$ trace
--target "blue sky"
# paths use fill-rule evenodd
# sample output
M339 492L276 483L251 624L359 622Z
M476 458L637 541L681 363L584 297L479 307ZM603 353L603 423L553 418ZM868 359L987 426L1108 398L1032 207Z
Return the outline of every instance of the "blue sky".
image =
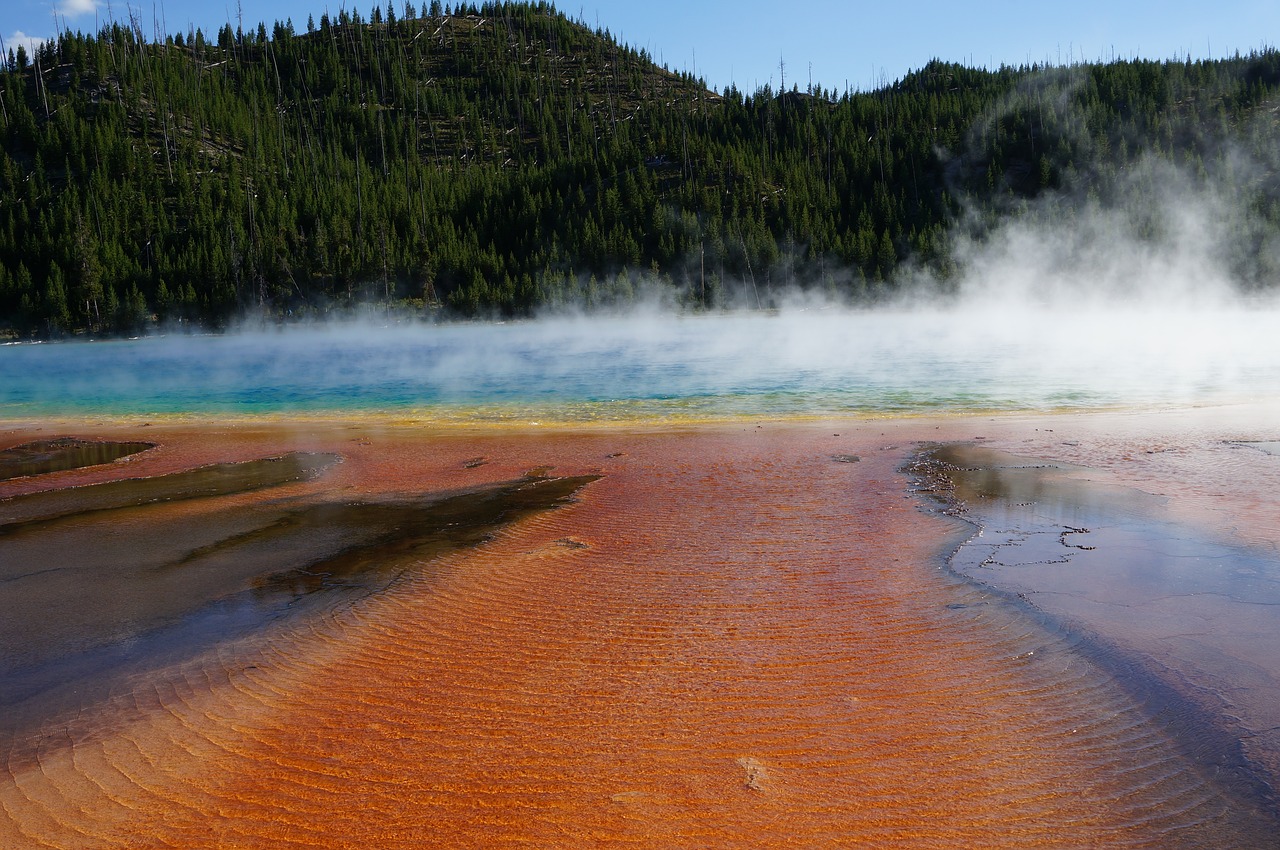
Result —
M1001 2L843 2L824 0L786 2L669 0L568 0L556 3L560 11L605 29L635 47L642 47L674 70L691 70L719 90L732 82L747 92L767 83L778 88L785 70L787 88L815 83L831 89L865 89L896 80L935 57L984 67L1119 58L1220 57L1280 42L1280 3L1275 0L1173 0L1133 3L1122 0L1080 0L1056 3ZM297 29L304 29L308 15L357 8L366 18L374 0L239 0L177 0L4 0L0 18L0 35L9 49L23 40L55 35L55 18L69 29L94 32L111 17L127 22L132 8L149 37L156 27L171 33L199 26L209 34L241 14L246 27L292 18Z

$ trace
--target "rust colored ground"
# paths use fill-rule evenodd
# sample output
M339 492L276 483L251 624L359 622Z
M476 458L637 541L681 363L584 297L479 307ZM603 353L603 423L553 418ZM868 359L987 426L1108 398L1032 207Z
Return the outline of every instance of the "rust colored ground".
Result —
M939 557L965 529L920 507L900 469L915 440L939 436L932 423L714 426L667 433L654 429L432 435L422 428L325 425L294 432L272 427L100 429L103 436L146 438L161 448L128 461L130 476L298 449L341 452L347 459L314 486L352 494L443 490L515 478L541 466L554 475L601 474L570 506L523 521L479 547L422 566L413 579L350 608L265 627L261 634L125 685L109 703L46 734L35 764L11 759L0 779L0 847L190 847L1055 847L1246 846L1260 840L1251 821L1068 642L947 573ZM59 474L58 485L121 474L100 470ZM973 436L975 423L948 424L950 436Z

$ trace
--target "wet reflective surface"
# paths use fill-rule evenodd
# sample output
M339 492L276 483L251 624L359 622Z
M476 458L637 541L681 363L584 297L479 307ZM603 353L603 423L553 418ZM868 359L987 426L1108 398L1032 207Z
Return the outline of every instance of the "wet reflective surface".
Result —
M0 558L19 545L47 560L108 542L118 561L153 560L149 584L256 563L233 594L178 619L211 639L141 644L151 663L114 669L107 688L79 710L38 716L0 752L0 847L788 847L1260 847L1274 841L1275 818L1253 791L1188 749L1181 729L1159 720L1167 706L1128 684L1134 676L1028 605L953 573L943 560L971 531L956 518L922 507L903 468L920 440L937 439L941 424L873 421L702 428L455 432L371 422L304 428L160 428L148 471L179 472L182 460L341 454L323 475L256 490L50 518L0 538ZM432 505L443 513L422 548L403 533L411 525L431 530ZM19 605L26 597L0 588L0 604ZM479 513L502 522L466 530ZM949 423L952 439L978 424Z
M63 518L115 511L161 503L198 499L258 490L315 477L340 459L335 454L291 453L283 456L245 462L216 464L157 477L125 479L72 488L55 488L17 496L0 501L0 536L12 536Z
M1241 790L1272 810L1280 749L1280 558L1273 548L1249 547L1171 520L1166 499L1133 488L1089 479L1090 469L992 450L976 444L954 444L928 451L925 461L937 463L931 485L979 531L953 554L950 563L959 574L1031 605L1037 611L1082 638L1082 646L1098 663L1115 671L1117 683L1134 693L1194 758L1219 775L1232 777Z
M1280 455L1280 441L1239 441L1239 445L1251 447L1272 455Z
M154 447L154 443L137 441L132 442L88 441L69 437L63 437L50 440L33 441L0 451L0 480L37 475L109 463Z
M5 614L0 621L0 732L16 759L23 735L64 715L81 714L112 691L122 678L165 666L250 634L282 619L329 612L386 588L411 569L418 569L451 549L477 545L502 524L560 504L593 478L527 478L460 493L374 501L329 501L322 493L236 501L232 498L317 478L341 459L335 454L296 452L273 458L211 466L167 475L45 491L0 501L0 578Z
M213 415L402 412L467 421L576 421L757 417L1106 408L1118 404L1156 406L1280 394L1280 364L1274 356L1274 331L1280 312L1257 304L1212 309L1100 308L1038 309L906 309L842 310L814 303L767 314L756 311L681 316L640 310L633 316L560 317L524 322L378 326L356 323L199 336L0 347L0 406L12 417Z

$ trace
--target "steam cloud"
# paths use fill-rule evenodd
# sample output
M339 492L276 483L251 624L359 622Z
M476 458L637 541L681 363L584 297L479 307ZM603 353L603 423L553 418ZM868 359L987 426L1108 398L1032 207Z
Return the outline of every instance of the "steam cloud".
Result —
M952 275L944 280L921 268L904 274L896 297L872 307L854 305L824 291L796 289L764 293L771 310L754 309L764 300L752 282L741 281L727 306L705 315L681 314L665 286L638 280L639 303L610 314L565 308L526 322L382 326L374 319L278 330L246 327L227 335L97 344L102 356L75 355L73 346L30 347L4 360L3 402L18 411L85 409L141 413L176 410L299 411L354 407L436 410L479 406L504 417L594 417L646 412L825 414L961 409L1038 409L1068 406L1197 404L1250 397L1280 398L1280 245L1253 198L1275 196L1275 128L1264 121L1242 144L1223 144L1200 176L1155 160L1140 160L1105 199L1068 185L991 223L975 211L954 230Z

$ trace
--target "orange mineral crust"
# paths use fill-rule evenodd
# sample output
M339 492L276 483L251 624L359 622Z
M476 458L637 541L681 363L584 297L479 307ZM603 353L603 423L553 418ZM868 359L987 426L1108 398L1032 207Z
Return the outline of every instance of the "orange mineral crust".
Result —
M476 544L416 558L397 582L365 598L273 619L256 632L115 683L109 697L13 746L0 782L0 847L758 847L1257 847L1270 826L1197 768L1115 683L1058 634L946 571L942 557L968 530L921 507L902 468L917 438L936 438L933 425L880 422L832 426L784 425L431 434L424 429L317 426L307 433L248 428L210 435L177 426L145 434L165 452L129 461L134 471L180 458L261 457L292 450L340 453L345 459L316 480L286 485L288 496L325 491L335 498L458 490L525 476L595 476L568 504L519 517ZM241 507L282 497L257 492L230 497Z

